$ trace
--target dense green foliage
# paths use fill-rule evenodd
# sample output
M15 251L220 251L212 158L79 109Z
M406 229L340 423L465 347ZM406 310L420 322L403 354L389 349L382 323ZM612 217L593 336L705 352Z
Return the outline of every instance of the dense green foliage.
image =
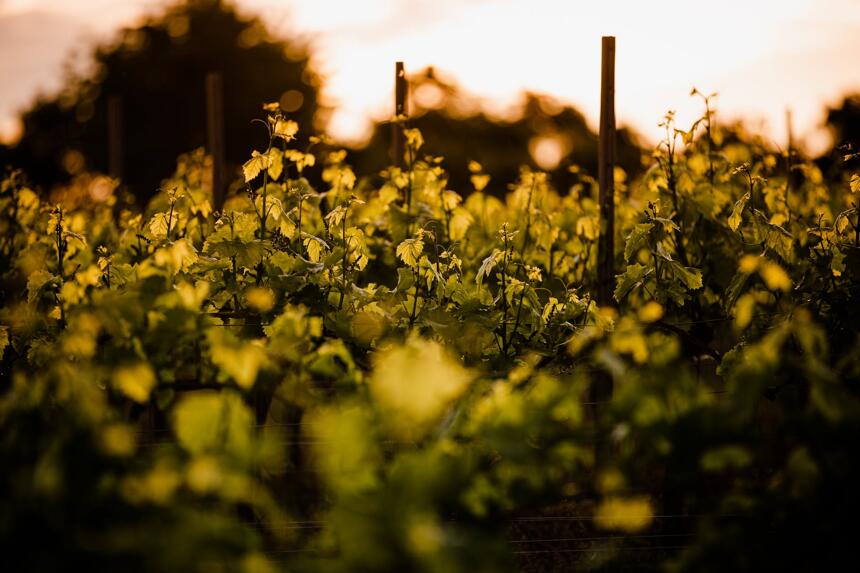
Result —
M795 154L782 155L752 136L713 125L711 110L689 131L676 130L671 114L651 168L634 182L617 172L617 308L598 308L593 299L598 228L595 181L579 170L575 188L559 193L544 174L524 169L502 201L487 191L504 186L471 163L473 189L449 190L441 158L421 156L422 134L406 126L406 169L387 169L378 188L356 177L343 154L316 137L297 150L296 124L268 105L268 148L256 151L244 167L247 193L229 198L221 213L212 212L205 156L188 154L143 214L117 209L110 193L67 193L64 204L47 204L15 172L3 182L0 209L2 276L0 427L0 539L10 570L270 571L287 570L493 571L558 566L541 560L542 549L592 568L664 564L674 570L705 571L824 568L851 554L847 530L860 506L854 445L860 433L857 198L860 180L850 166L833 182ZM509 538L539 514L582 524L576 540L538 544ZM315 190L301 174L311 164L323 167L324 188ZM588 388L600 379L613 383L612 398L594 400ZM523 539L549 539L536 518ZM89 191L109 183L95 178Z

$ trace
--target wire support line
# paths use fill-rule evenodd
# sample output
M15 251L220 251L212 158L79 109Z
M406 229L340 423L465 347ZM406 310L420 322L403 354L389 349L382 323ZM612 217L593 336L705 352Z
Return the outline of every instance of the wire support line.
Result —
M602 547L598 548L578 549L558 549L536 550L525 550L512 552L514 555L560 553L608 552L643 551L673 550L684 549L688 547L687 545L671 545L669 546L633 547L626 547L618 548L612 547L606 548Z

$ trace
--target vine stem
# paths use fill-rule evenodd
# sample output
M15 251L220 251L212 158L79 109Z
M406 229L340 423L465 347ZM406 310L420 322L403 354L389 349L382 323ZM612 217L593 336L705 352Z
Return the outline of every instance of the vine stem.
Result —
M409 169L409 186L407 190L406 204L407 224L407 236L411 236L412 232L411 209L411 205L413 192L414 178L414 158L411 144L408 149Z
M501 295L503 311L502 330L502 352L504 356L507 356L508 345L507 338L507 320L508 308L506 294L506 282L508 251L508 244L507 223L503 227L503 240L504 244L503 263L501 273Z
M419 294L420 285L419 280L419 275L416 269L413 269L413 279L415 283L415 291L413 300L413 304L410 316L410 328L411 330L414 326L417 310L417 302Z
M855 233L855 247L860 247L860 204L855 203L854 206L857 213L857 222L854 227Z
M524 233L522 252L522 256L525 257L528 245L531 223L531 213L530 213L533 195L536 187L537 178L536 174L532 174L532 185L529 192L526 208L526 223Z
M58 208L58 215L56 229L57 258L58 264L58 274L60 281L60 290L65 282L64 265L65 251L66 243L63 234L62 229L63 213L61 208ZM60 325L63 329L66 324L65 312L63 304L59 297L58 293L55 293L55 299L60 310Z
M524 298L526 293L527 285L523 283L523 286L516 314L515 321L513 328L510 334L510 340L507 346L510 347L513 343L513 339L519 326L521 317L521 311L523 306Z
M342 259L342 274L341 289L338 308L342 309L345 296L347 275L348 246L346 238L346 228L349 206L347 203L342 222L342 240L344 252Z
M299 192L298 212L297 219L298 224L297 229L297 234L299 241L299 251L301 255L303 247L302 232L302 220L303 200L304 198L300 190Z

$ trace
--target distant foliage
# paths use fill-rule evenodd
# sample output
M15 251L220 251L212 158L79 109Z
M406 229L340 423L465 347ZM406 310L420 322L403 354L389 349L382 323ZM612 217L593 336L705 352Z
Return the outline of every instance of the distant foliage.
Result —
M468 167L469 160L479 161L486 172L505 182L516 180L521 166L525 165L546 170L559 190L565 195L569 188L577 184L584 173L597 174L598 137L579 110L542 94L524 93L520 102L503 117L494 116L482 108L480 99L442 77L431 67L409 76L409 97L407 105L411 125L421 130L427 141L424 153L446 157L446 172L450 186L467 192L470 174ZM386 120L376 123L371 139L365 148L356 150L351 156L354 166L363 173L380 170L391 162L391 125ZM643 170L643 149L636 133L622 125L617 134L617 163L631 176L638 176ZM498 197L508 190L500 185L490 190Z
M255 115L261 101L280 100L301 125L312 126L318 109L317 96L321 81L311 66L308 49L296 39L283 40L272 37L261 20L244 16L225 0L180 0L138 25L122 30L112 42L97 47L85 74L66 78L62 92L39 100L22 115L23 129L21 143L7 152L16 165L26 169L36 184L48 188L68 181L84 169L109 173L108 104L110 96L121 96L124 183L142 207L156 193L162 179L172 172L177 156L207 144L205 77L210 71L223 73L226 160L232 169L237 169L257 135L246 119Z
M306 139L276 104L265 106L265 144L245 158L245 188L214 213L206 157L199 151L184 156L143 213L119 207L94 180L78 180L63 205L45 203L16 171L3 181L0 209L2 395L0 399L0 545L9 570L236 571L495 571L528 568L663 566L679 571L827 570L852 555L847 533L860 505L856 484L860 365L857 287L860 278L857 157L849 154L836 181L799 157L777 153L760 139L713 125L712 101L705 97L706 113L690 130L679 130L671 113L649 170L635 180L617 172L616 308L595 305L598 216L595 181L583 174L571 194L559 194L547 174L524 167L508 192L475 161L468 165L472 188L450 189L443 158L423 155L423 136L405 123L405 167L387 167L378 186L354 173L345 154L314 135ZM576 524L578 536L551 541L540 515ZM595 403L588 390L596 377L613 381L612 399ZM314 188L303 174L310 165L320 168L323 186Z

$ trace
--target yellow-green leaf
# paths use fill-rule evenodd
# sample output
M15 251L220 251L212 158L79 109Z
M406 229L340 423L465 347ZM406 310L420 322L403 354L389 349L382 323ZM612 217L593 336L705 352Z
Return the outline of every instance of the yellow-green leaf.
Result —
M421 148L424 143L423 137L420 131L414 127L410 129L404 129L404 134L406 141L407 146L414 152Z
M9 340L8 327L4 326L0 326L0 358L2 358L5 349L9 344Z
M408 437L414 437L422 432L427 425L438 419L451 402L462 394L473 376L457 362L448 357L443 347L434 341L412 338L403 345L389 348L381 352L374 360L374 367L370 382L370 389L375 401L386 416L386 420L392 429Z
M396 255L407 265L411 267L416 267L424 248L423 240L419 238L409 238L400 243L396 249Z
M445 190L442 195L443 207L447 211L452 211L462 202L462 198L459 194L454 191L449 190Z
M625 260L630 260L642 247L646 246L650 231L654 228L653 223L641 223L635 225L626 241L624 253Z
M606 499L599 505L595 514L595 524L604 529L619 530L630 533L635 533L641 531L649 526L653 519L653 509L649 498L644 496L637 496L633 497L610 497Z
M169 221L169 216L168 213L156 213L150 221L149 226L150 232L154 238L162 239L167 237L169 231L168 222L173 226L174 221Z
M760 275L767 286L770 290L781 290L786 292L791 289L792 284L791 279L783 268L779 265L771 261L764 261L759 270Z
M248 289L245 294L248 306L260 312L264 313L270 311L275 305L276 300L274 292L270 288L254 286Z
M226 451L243 461L248 461L252 455L252 436L253 414L237 394L225 390L221 392L206 391L190 394L175 407L172 414L172 426L180 445L190 453L196 456L210 452Z
M339 205L333 209L327 214L325 218L327 222L330 229L331 229L340 225L347 213L347 208L343 205ZM333 229L331 232L334 233Z
M114 370L112 378L115 387L123 394L132 400L138 403L146 403L149 399L151 392L156 384L155 374L149 364L144 362L137 362L137 363L120 367Z
M729 217L728 220L729 227L734 231L736 231L742 222L742 215L745 207L750 197L750 193L747 192L735 203L732 212Z
M185 271L198 260L198 255L196 249L188 239L181 239L165 247L160 248L155 252L154 259L157 265L170 268L175 272L180 272Z
M481 192L488 184L490 180L490 176L485 174L474 174L470 176L470 180L472 184L477 192Z
M32 303L38 298L44 286L54 280L54 275L47 271L41 269L35 271L29 275L27 283L28 297L28 302Z
M263 347L253 341L249 342L237 338L223 329L214 328L206 331L207 339L210 345L210 354L212 362L228 377L233 379L240 388L249 389L255 383L258 373L266 358Z
M322 243L317 238L313 237L306 237L304 240L304 245L307 251L309 260L316 263L321 260L322 247Z
M650 301L639 309L638 316L640 320L645 323L650 323L658 321L663 317L664 309L657 301Z
M261 171L268 168L270 159L267 155L262 154L256 150L252 152L252 158L243 164L243 171L245 182L249 182L258 176Z
M295 138L295 135L298 131L299 127L297 123L292 120L279 119L275 121L272 135L277 138L281 138L286 141L290 141Z
M747 293L739 298L736 303L734 308L735 318L735 327L739 330L743 330L749 325L752 320L756 302L755 296L751 293Z
M283 153L278 148L273 147L269 150L268 167L268 174L271 179L276 180L280 177L283 171Z

